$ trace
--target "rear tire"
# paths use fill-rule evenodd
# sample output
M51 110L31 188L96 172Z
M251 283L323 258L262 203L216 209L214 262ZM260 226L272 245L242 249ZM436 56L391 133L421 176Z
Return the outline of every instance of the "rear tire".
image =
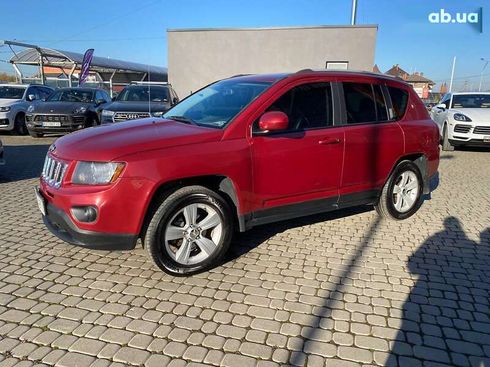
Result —
M442 150L445 151L454 151L454 147L449 141L448 137L447 124L445 124L443 129L442 146Z
M378 202L375 206L376 210L381 217L397 220L407 219L418 211L422 203L423 182L421 174L417 166L412 161L402 161L396 167L384 186Z
M231 241L233 230L233 222L230 208L224 199L213 191L201 186L190 186L179 189L168 196L163 200L153 215L144 236L144 245L147 251L149 258L153 260L158 267L169 274L177 276L189 275L204 271L218 264L228 250Z
M28 132L25 121L25 116L23 113L19 113L15 118L14 125L14 130L15 134L20 135L27 135Z

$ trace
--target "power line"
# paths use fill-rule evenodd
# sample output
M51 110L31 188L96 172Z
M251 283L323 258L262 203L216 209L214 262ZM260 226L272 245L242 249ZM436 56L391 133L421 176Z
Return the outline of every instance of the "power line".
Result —
M127 16L132 15L155 4L161 0L156 0L150 2L145 5L139 7L130 11L113 17L108 20L86 29L71 36L56 41L51 43L51 45L56 44L62 42L68 41L82 34L84 34L113 23L118 20Z

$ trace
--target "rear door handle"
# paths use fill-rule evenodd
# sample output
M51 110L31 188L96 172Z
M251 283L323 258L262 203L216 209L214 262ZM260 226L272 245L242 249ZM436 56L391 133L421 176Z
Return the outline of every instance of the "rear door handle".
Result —
M321 145L325 145L338 144L342 142L343 141L339 138L325 138L317 142Z

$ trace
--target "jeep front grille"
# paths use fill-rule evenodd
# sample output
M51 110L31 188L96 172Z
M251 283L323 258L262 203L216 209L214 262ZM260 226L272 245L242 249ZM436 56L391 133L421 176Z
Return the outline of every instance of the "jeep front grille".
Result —
M476 126L474 129L474 134L485 135L490 135L490 126Z
M64 163L52 157L48 154L46 157L42 172L42 177L47 184L55 188L59 188L67 169L67 164Z
M116 112L114 116L114 122L122 122L122 121L138 119L146 118L150 117L150 113L146 112Z

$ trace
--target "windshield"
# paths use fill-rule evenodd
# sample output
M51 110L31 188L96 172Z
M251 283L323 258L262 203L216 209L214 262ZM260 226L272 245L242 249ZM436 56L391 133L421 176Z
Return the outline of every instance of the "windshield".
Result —
M94 91L88 90L82 90L73 89L69 90L60 90L53 93L46 101L70 102L74 102L89 103L94 101Z
M215 83L195 93L184 100L168 111L164 116L165 118L180 117L192 121L198 125L218 128L222 128L228 123L264 90L269 87L271 83L267 82L252 82L238 81L233 80L226 80Z
M25 91L25 88L18 87L4 86L0 86L0 99L22 99Z
M452 108L490 108L490 95L486 94L467 94L463 95L453 95Z
M124 89L117 97L117 101L147 102L166 102L170 100L168 88L164 87L152 86L132 86Z

